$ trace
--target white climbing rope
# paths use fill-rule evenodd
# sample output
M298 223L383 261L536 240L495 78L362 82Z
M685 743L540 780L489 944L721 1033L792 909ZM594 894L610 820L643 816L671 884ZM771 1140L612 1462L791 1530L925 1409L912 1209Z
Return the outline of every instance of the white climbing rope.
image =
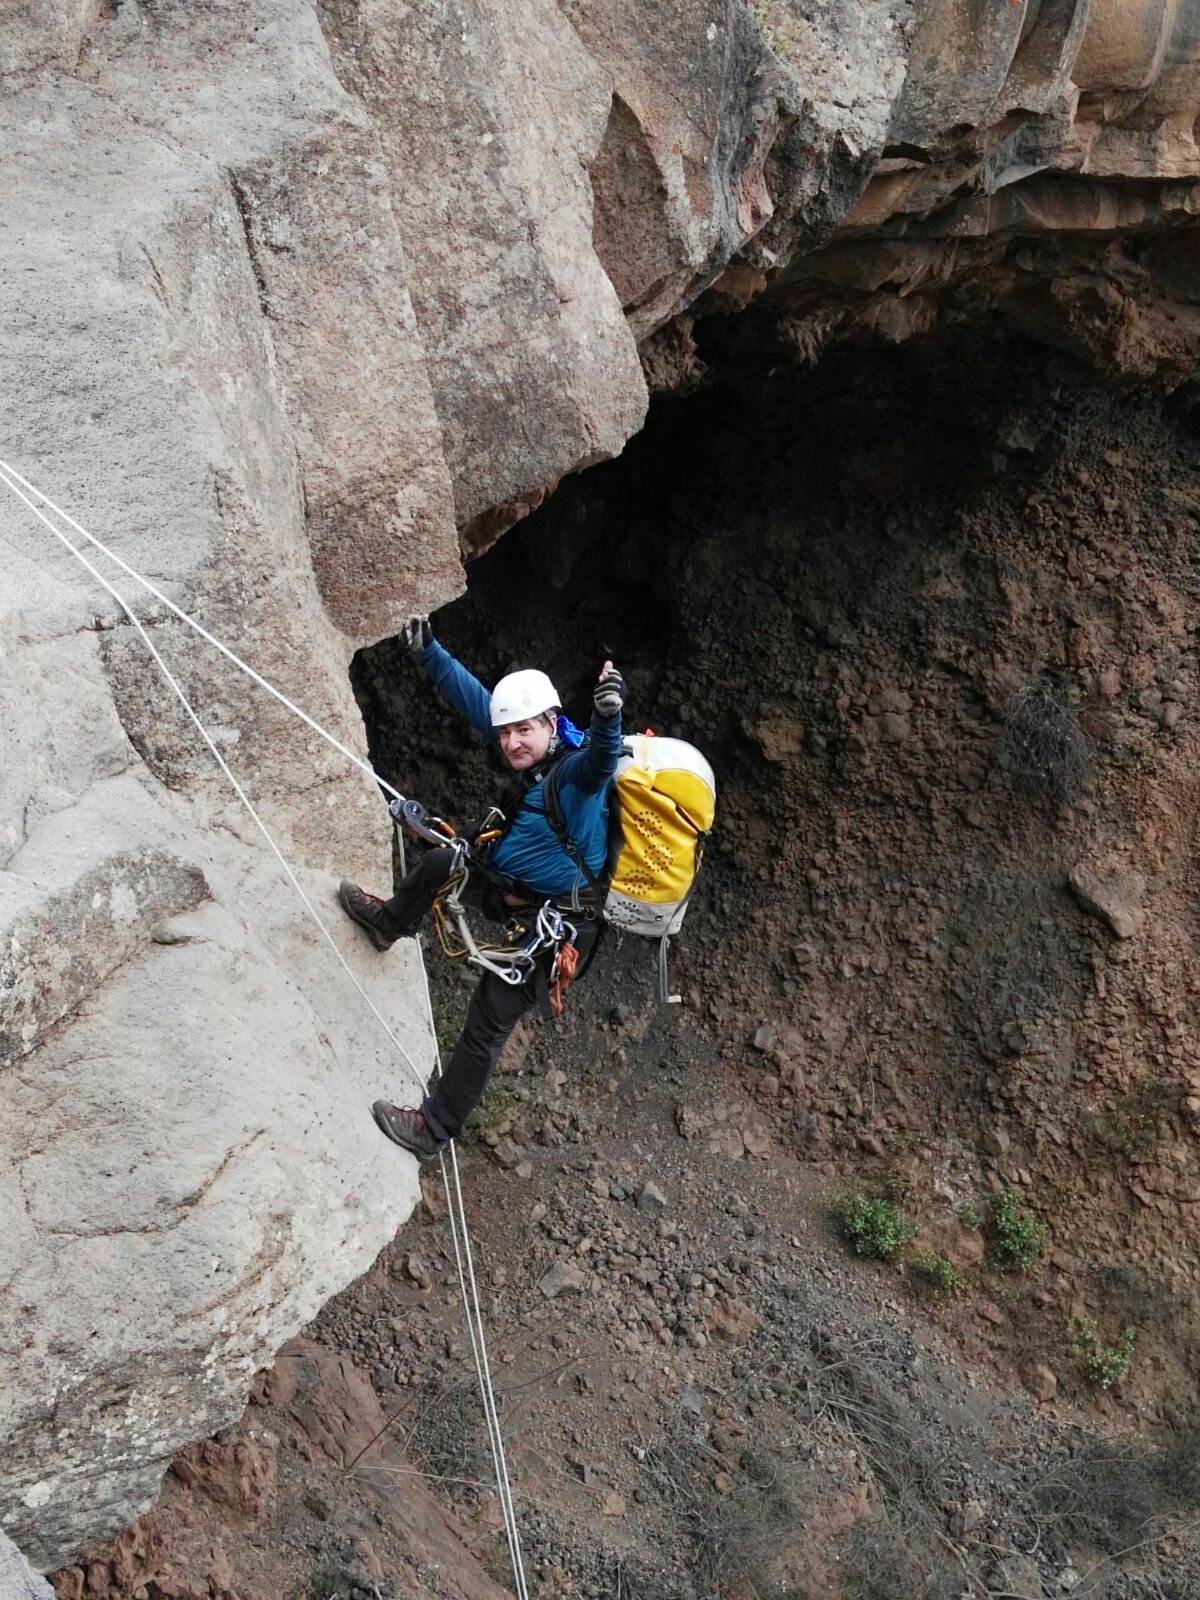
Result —
M123 560L116 552L87 530L6 462L0 459L0 479L8 479L8 486L62 539L61 531L51 524L27 496L31 494L97 550L133 579L171 613L227 658L238 668L395 799L404 798L363 759L322 726L276 686L256 671L234 651L176 604L148 579ZM75 547L64 539L67 548L76 553Z
M397 799L402 797L361 759L142 576L6 463L0 460L0 480L15 495L107 591L136 630L152 658L275 857L348 978L392 1044L423 1095L426 1085L407 1051L359 981L272 835L149 635L145 627L124 596L31 498L35 497L268 692ZM487 1352L484 1327L454 1142L439 1155L461 1297L492 1450L498 1492L518 1600L529 1600L519 1536ZM419 962L439 1078L442 1068L423 949L418 939Z

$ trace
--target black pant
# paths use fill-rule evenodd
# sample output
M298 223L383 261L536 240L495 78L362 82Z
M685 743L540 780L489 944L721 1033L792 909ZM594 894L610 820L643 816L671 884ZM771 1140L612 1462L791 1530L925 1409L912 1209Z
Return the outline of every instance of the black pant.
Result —
M449 879L454 863L454 853L449 849L431 849L422 856L397 887L393 896L383 907L383 920L387 931L399 937L415 933L424 917L429 911L438 892Z
M520 985L511 985L489 972L483 972L470 1000L464 1026L453 1052L434 1091L423 1103L422 1110L435 1136L449 1139L458 1137L485 1090L514 1026L535 1005L549 980L555 954L548 950L535 959L542 979L533 978ZM413 932L450 875L454 854L446 848L430 850L404 878L385 908L388 921L399 934ZM476 882L465 899L499 921L505 912L492 886ZM579 918L577 943L581 962L585 962L598 934L598 924Z

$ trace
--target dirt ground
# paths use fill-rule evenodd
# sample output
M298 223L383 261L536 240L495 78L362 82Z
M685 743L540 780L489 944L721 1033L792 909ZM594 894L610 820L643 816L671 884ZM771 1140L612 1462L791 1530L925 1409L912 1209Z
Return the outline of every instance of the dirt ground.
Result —
M591 674L611 654L628 676L630 723L693 738L715 762L719 818L674 964L685 1007L657 1006L651 946L612 940L559 1024L520 1031L462 1156L531 1594L594 1600L932 1600L957 1596L1179 1597L1200 1595L1196 1368L1200 1098L1196 975L1196 597L1200 589L1200 471L1191 397L1091 390L1035 352L975 344L920 351L843 352L810 375L760 373L658 410L622 459L572 481L473 568L469 594L435 618L438 635L488 682L513 665L544 665L581 715ZM174 1470L158 1511L55 1583L62 1597L281 1600L495 1594L507 1571L441 1203L430 1183L427 1204L372 1271L327 1307L206 1462ZM431 700L400 650L388 643L358 657L355 680L379 770L447 814L468 815L497 782L478 741ZM837 1219L852 1189L908 1218L916 1236L891 1263L855 1256ZM459 977L431 955L439 1030L450 1041L465 1000ZM1026 1271L1004 1256L1003 1218L1015 1215L1039 1250ZM221 1490L239 1451L264 1460L265 1489Z

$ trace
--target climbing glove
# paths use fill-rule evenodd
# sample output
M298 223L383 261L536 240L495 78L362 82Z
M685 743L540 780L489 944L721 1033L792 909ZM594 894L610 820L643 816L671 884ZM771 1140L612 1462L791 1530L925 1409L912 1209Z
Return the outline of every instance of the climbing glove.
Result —
M625 683L620 673L608 662L594 690L593 701L596 713L605 720L620 714L627 692Z
M413 656L419 658L432 641L433 636L428 616L421 614L411 614L400 629L400 636Z

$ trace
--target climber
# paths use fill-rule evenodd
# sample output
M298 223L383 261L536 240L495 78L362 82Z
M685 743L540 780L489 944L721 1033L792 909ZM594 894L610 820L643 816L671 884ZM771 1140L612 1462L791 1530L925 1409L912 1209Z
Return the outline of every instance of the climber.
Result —
M560 698L546 673L526 669L506 675L491 693L434 639L427 616L414 615L400 632L412 656L451 706L484 735L495 740L517 783L501 805L505 818L501 835L489 848L485 883L473 886L472 899L490 917L503 923L518 909L553 899L575 922L579 955L585 963L601 926L594 890L607 862L610 787L622 748L621 712L627 689L611 661L604 662L594 692L590 736L586 739L561 713ZM517 987L485 970L473 993L462 1032L438 1085L418 1109L406 1109L381 1100L371 1108L385 1136L423 1160L431 1158L459 1133L484 1092L505 1043L517 1021L545 994L554 952L542 952L533 978ZM452 850L433 848L412 869L386 901L345 880L339 890L340 905L380 951L415 933L456 862ZM565 841L546 815L541 781L553 767Z

